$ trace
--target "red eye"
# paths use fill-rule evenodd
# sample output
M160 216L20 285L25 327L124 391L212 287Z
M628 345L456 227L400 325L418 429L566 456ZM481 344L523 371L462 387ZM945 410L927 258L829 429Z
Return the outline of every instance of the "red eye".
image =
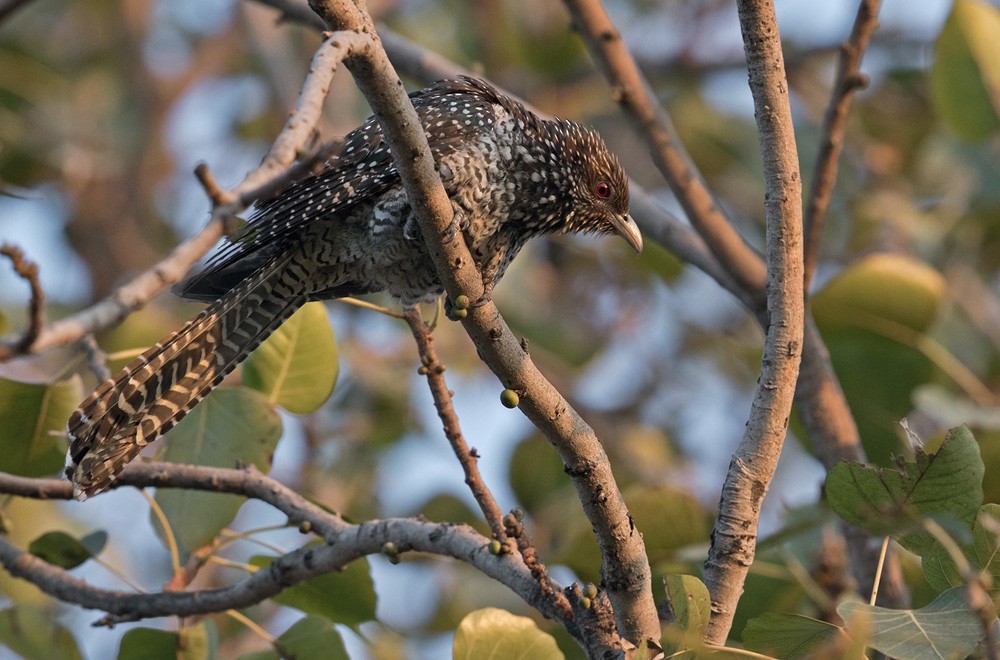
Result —
M603 198L607 198L611 195L611 190L609 184L605 182L601 182L596 185L595 189L595 193L598 197Z

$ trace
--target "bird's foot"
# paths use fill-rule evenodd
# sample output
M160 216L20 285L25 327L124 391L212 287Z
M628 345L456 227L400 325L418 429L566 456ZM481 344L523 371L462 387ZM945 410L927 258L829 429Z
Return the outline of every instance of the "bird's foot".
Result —
M458 235L460 228L460 224L454 216L449 224L442 232L442 239L445 244L452 243Z

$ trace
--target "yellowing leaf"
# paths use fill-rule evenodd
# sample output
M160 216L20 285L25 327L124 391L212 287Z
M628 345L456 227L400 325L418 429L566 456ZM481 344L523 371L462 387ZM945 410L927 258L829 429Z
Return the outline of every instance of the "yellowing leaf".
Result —
M933 99L939 113L955 132L969 140L982 140L1000 128L1000 33L1000 10L981 0L956 0L937 41L934 59L930 74L930 84Z
M936 318L945 287L944 281L940 273L921 262L905 255L885 253L867 256L844 270L812 298L813 313L821 327L849 327L865 329L881 335L893 335L896 327L918 332L924 332Z
M21 382L0 378L0 439L0 470L26 476L42 476L54 473L63 465L66 447L64 432L66 421L83 396L80 378L75 376L69 379L51 384L37 384Z
M558 648L555 639L550 635L540 630L530 618L519 616L498 608L486 608L469 613L459 625L455 635L453 646L453 659L458 660L477 660L483 658L502 658L510 660L557 660L565 657Z
M273 452L281 434L281 420L276 410L261 393L247 388L217 389L167 434L163 460L217 467L234 468L241 464L252 464L265 473L269 471ZM156 499L170 523L182 552L190 552L211 541L221 529L230 523L245 499L241 496L179 489L162 489L157 491ZM163 532L156 523L157 532Z
M265 393L271 402L293 413L306 414L314 411L322 405L332 392L338 376L337 348L333 332L328 320L325 307L322 303L315 302L307 304L290 318L248 358L243 368L243 382L247 386Z

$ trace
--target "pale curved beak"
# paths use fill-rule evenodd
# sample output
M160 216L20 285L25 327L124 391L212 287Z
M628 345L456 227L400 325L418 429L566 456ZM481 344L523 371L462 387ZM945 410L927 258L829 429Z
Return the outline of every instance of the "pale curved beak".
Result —
M613 216L612 223L615 230L637 253L641 253L643 248L643 240L639 229L637 225L630 215L627 214L622 216Z

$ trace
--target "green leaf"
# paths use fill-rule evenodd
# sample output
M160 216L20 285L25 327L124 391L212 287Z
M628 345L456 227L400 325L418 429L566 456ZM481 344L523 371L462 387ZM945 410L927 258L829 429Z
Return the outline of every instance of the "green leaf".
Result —
M742 634L742 642L748 649L784 659L810 657L812 653L826 647L843 644L847 641L845 631L841 628L829 623L808 617L794 614L779 614L770 612L748 622Z
M956 0L937 40L930 76L931 93L938 112L957 134L969 140L980 140L986 138L1000 126L1000 11L979 0Z
M939 273L921 262L901 255L877 254L863 258L843 271L812 298L812 309L818 326L829 348L833 364L856 419L867 456L874 464L887 465L892 453L898 453L897 421L911 411L913 390L930 380L937 372L935 365L920 349L928 328L937 319L945 288L943 279Z
M514 449L508 468L508 477L518 501L530 512L535 513L544 503L552 498L555 494L570 488L564 473L562 461L549 442L539 435L532 435L518 444Z
M530 618L515 615L499 608L485 608L470 613L461 622L456 631L453 646L453 659L458 660L477 660L481 658L501 658L513 660L553 660L565 657L558 648L554 638L541 630L537 626Z
M295 660L350 660L340 635L329 620L318 616L306 616L298 621L281 635L275 642L275 646L281 658L295 658Z
M29 544L28 551L32 554L51 564L67 569L71 569L80 565L100 552L107 539L107 534L102 531L96 532L81 540L77 539L62 531L51 531L43 534Z
M667 486L654 487L632 486L624 491L623 495L638 529L643 530L643 539L651 563L655 564L673 558L678 549L691 545L706 542L710 536L706 513L699 502L688 492Z
M82 657L76 642L71 633L56 622L56 618L52 612L38 607L21 605L0 611L0 643L24 658L56 658L70 660L76 660Z
M989 592L996 607L1000 608L1000 537L997 532L1000 528L1000 504L988 503L982 507L973 530L973 557L974 565L989 574L991 578L991 585Z
M664 576L664 583L668 603L673 614L675 623L687 631L695 633L701 638L707 628L711 612L711 600L707 588L700 579L691 575L669 574Z
M446 521L451 524L464 523L489 536L490 531L481 514L468 506L465 501L451 495L443 493L438 493L420 506L415 508L412 513L420 515L429 520L436 521Z
M263 472L269 471L274 450L281 435L281 420L276 410L260 392L246 388L233 388L214 391L166 435L165 461L229 468L252 464ZM223 527L230 523L245 499L241 496L176 489L158 489L155 498L170 524L182 552L188 553L212 541ZM154 524L162 539L163 533L154 515Z
M289 587L273 598L274 602L298 609L306 613L323 617L331 621L353 627L375 618L376 596L367 561L358 560L348 564L343 571L328 573ZM253 566L267 567L276 558L268 556L253 556L250 561Z
M118 660L208 660L214 657L217 643L214 625L209 622L203 622L193 626L185 626L176 632L150 628L133 628L124 634L119 645Z
M291 317L248 358L243 367L243 384L267 394L269 401L297 414L305 414L315 411L325 402L332 392L338 376L337 347L324 304L314 301L305 305Z
M3 422L0 426L0 470L24 476L34 477L52 474L60 470L65 460L65 427L67 419L83 397L81 381L77 375L69 379L50 384L37 384L21 382L0 378L0 418Z
M81 544L94 556L99 555L107 544L108 537L108 533L102 530L97 530L85 536L80 539Z
M203 621L195 626L184 626L178 631L179 645L179 650L176 657L177 660L210 660L214 658L218 640L214 624L210 621Z
M965 657L973 651L984 634L982 624L976 613L967 603L964 596L964 587L947 590L926 607L916 610L892 610L855 601L847 601L838 606L837 612L846 621L866 620L871 635L868 643L870 647L886 655L899 660L934 658Z
M856 463L839 462L828 474L825 488L830 507L846 521L877 535L892 533L903 527L912 527L915 518L921 516L947 516L964 523L971 528L983 499L982 482L985 470L976 441L965 426L950 430L937 453L929 454L917 449L915 462L899 462L896 469L877 468ZM934 545L933 538L925 531L914 531L893 536L899 543L915 554L922 555Z
M821 327L859 327L879 332L881 328L900 326L916 332L925 332L935 320L944 294L945 284L940 273L922 262L904 255L881 253L864 257L840 273L812 298L813 313Z
M1000 546L996 533L1000 526L1000 504L988 503L981 507L972 531L972 544L961 544L964 554L973 567L987 573L990 577L991 586L988 591L996 607L1000 607ZM963 585L964 580L950 555L942 546L937 545L922 557L922 567L924 575L930 585L939 591Z

